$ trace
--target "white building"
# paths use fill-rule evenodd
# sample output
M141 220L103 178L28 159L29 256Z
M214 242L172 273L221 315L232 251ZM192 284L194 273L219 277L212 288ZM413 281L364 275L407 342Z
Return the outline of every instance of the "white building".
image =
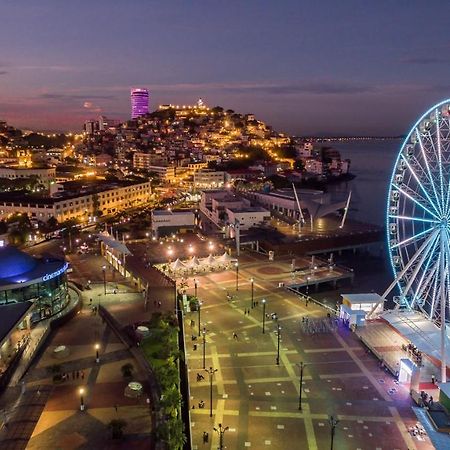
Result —
M194 173L194 187L201 189L215 189L223 187L227 181L227 173L223 171L203 170Z
M227 208L226 212L229 224L235 224L239 222L240 230L247 230L251 228L259 225L270 220L270 212L265 209L261 207L248 207L244 208Z
M247 229L262 223L270 218L270 212L262 207L253 207L248 199L242 198L235 195L227 190L218 190L214 191L207 191L203 192L200 204L200 211L218 227L229 224L234 225L238 219L241 229Z
M180 231L180 229L193 229L195 225L195 216L193 212L189 210L183 211L159 210L152 210L151 217L152 221L151 224L152 234L157 237L161 234L160 229L166 229L167 232Z
M45 222L54 217L60 222L70 219L75 219L84 223L95 221L97 216L113 214L123 210L145 204L150 200L151 192L151 182L122 185L107 185L93 189L85 189L81 187L78 193L68 193L62 192L60 197L34 197L23 195L14 195L10 193L0 194L0 219L6 218L10 215L20 213L26 214L30 217Z
M0 167L0 178L15 179L35 177L39 180L40 184L41 183L48 188L55 180L56 174L56 169L52 167L44 168L31 168L9 167Z
M305 171L316 175L321 176L323 175L323 165L322 161L314 159L315 158L307 158L305 161Z

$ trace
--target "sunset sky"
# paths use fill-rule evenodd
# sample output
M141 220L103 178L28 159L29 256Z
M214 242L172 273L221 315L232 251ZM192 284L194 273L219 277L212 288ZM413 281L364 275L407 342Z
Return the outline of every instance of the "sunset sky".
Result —
M450 36L448 31L449 1L394 0L390 1L334 0L311 1L293 0L200 1L100 0L68 2L59 0L45 0L22 2L1 0L2 22L0 29L0 119L20 127L48 130L80 130L84 121L100 114L124 120L130 117L130 87L146 87L151 91L151 109L162 103L191 104L201 96L209 106L219 105L244 113L252 112L279 130L295 134L404 134L415 118L436 101L450 97Z

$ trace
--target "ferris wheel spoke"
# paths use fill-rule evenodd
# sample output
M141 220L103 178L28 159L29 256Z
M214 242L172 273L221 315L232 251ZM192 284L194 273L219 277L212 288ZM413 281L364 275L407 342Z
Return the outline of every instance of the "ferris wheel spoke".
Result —
M436 260L433 266L429 272L429 273L423 282L422 282L420 291L418 291L415 295L414 301L419 300L417 299L423 298L425 299L429 297L430 293L430 291L433 287L436 273L438 265L438 261Z
M408 193L400 187L392 183L392 187L396 189L420 207L431 215L437 220L439 220L439 217L428 208L410 194Z
M408 238L390 247L392 249L397 248L406 244L410 242L415 241L422 236L423 236L431 231L437 231L433 228L429 228Z
M430 196L422 181L419 177L416 172L408 161L405 157L406 156L402 155L403 160L419 186L421 190L425 195L429 202L433 207L437 214L439 214L439 210L437 202L437 199L433 200ZM420 167L422 171L424 170L423 169L418 162L417 163ZM428 178L426 175L424 171L424 175Z
M428 177L430 180L434 194L435 197L437 201L437 208L442 214L442 206L439 202L439 197L437 193L436 188L434 181L428 162L428 158L426 154L423 142L419 132L416 127L416 134L421 150L424 162L428 173Z
M436 309L436 305L437 299L436 301L437 293L437 289L438 281L439 277L437 271L438 273L440 262L441 256L442 255L438 254L438 257L436 269L436 275L434 278L432 297L430 313L430 318L433 318L435 314Z
M389 218L397 219L402 220L415 221L420 222L437 224L441 222L440 221L431 219L425 219L416 217L412 217L395 215L389 215Z
M442 167L442 154L441 141L439 121L439 111L437 110L435 111L436 117L436 126L437 146L438 150L439 168L440 187L441 195L441 199L442 209L444 213L444 207L446 199L445 200L444 191L444 181Z
M437 236L436 234L434 241L426 258L425 267L422 272L419 282L417 286L416 291L411 302L411 308L415 305L416 300L421 296L423 292L426 288L433 275L434 271L436 270L436 266L431 270L428 275L427 272L435 256L435 253L438 242ZM426 275L428 276L425 278Z
M426 247L416 265L416 266L409 277L408 281L405 287L402 292L401 296L402 300L406 302L409 308L413 307L412 306L412 302L408 304L406 297L424 264L426 264L431 251L435 246L437 240L439 242L438 235L434 232L433 237Z

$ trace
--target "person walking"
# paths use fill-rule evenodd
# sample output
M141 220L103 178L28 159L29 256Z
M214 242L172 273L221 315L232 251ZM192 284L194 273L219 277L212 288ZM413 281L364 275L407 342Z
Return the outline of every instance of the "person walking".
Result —
M233 337L236 341L238 338L238 334L237 336L236 332L233 332Z

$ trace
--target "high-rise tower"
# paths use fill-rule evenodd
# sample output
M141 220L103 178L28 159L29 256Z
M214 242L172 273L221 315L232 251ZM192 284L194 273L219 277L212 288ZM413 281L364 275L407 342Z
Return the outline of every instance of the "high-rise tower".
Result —
M139 88L135 88L131 90L131 101L132 113L131 115L132 119L136 118L143 115L147 114L149 110L149 93L147 89Z

